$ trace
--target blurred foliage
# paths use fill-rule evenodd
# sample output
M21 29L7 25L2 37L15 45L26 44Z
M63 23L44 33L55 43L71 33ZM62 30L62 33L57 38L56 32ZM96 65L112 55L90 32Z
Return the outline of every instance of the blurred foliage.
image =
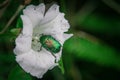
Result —
M8 80L32 80L32 78L29 74L25 73L18 65L14 67L13 68L11 71L11 72L8 77ZM14 73L14 74L13 75L13 73Z
M58 67L56 67L52 70L48 71L41 80L120 80L120 49L120 9L120 1L118 0L32 0L31 4L37 5L42 2L46 3L44 4L49 4L53 2L59 4L60 6L60 10L65 13L65 17L67 18L71 25L70 31L67 33L73 33L74 35L73 37L66 41L63 47L63 54L62 56L64 65L62 64L60 65L65 67L65 73L62 66L61 69L62 69L64 73L63 75ZM23 71L23 69L16 63L15 58L13 51L15 44L14 42L17 34L19 33L22 23L19 17L22 12L20 12L13 22L12 22L4 33L0 34L0 80L40 80L30 75ZM17 10L20 5L22 0L0 0L0 31L2 31L8 22ZM3 1L9 1L5 4L2 4L5 2Z
M77 36L76 36L72 38L65 43L65 45L64 49L66 50L73 55L78 59L83 59L87 61L95 62L97 64L105 66L117 68L119 71L120 69L120 63L119 65L120 60L119 58L120 56L118 52L113 48L101 42L100 44L100 42L98 43L92 42L81 37ZM71 43L73 44L70 44Z

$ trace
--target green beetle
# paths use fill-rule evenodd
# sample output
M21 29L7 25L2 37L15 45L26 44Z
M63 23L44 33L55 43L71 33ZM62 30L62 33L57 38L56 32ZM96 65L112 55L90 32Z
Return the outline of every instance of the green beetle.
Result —
M41 47L43 47L47 50L51 52L51 53L55 58L56 59L56 56L53 54L55 54L59 52L61 48L61 44L58 42L60 41L58 41L53 37L50 35L43 35L39 38L41 45ZM55 59L55 63L56 61Z

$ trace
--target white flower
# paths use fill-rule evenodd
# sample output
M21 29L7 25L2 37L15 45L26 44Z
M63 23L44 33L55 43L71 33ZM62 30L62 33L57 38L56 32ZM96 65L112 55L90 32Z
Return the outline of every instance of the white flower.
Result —
M71 37L72 35L73 34L69 34L63 33L67 31L68 31L69 27L70 27L68 22L64 17L64 13L59 12L59 6L55 4L54 4L49 8L47 12L45 12L45 6L43 3L37 6L31 5L30 5L26 7L27 8L23 10L23 15L21 15L21 16L23 23L23 27L22 31L18 37L17 36L16 42L16 46L14 50L14 52L16 55L16 60L19 64L24 70L32 75L37 77L38 78L42 78L43 75L49 70L58 65L58 63L55 63L55 59L58 62L60 59L62 51L62 47L61 49L57 54L56 52L55 57L53 56L51 52L42 47L42 48L40 51L41 43L40 44L39 39L42 35L40 34L46 35L50 35L56 39L58 41L59 41L62 46L63 46L64 41Z

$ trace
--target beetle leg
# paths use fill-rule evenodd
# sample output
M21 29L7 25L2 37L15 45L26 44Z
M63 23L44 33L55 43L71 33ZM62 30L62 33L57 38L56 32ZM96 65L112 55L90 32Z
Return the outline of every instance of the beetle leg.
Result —
M52 52L50 53L54 56L55 60L55 63L57 63L56 57Z
M42 49L42 44L40 47L40 50L38 50L39 53Z
M42 46L41 44L40 51L42 50Z
M42 45L41 45L39 50L36 51L40 52L42 49ZM37 42L40 42L38 39Z

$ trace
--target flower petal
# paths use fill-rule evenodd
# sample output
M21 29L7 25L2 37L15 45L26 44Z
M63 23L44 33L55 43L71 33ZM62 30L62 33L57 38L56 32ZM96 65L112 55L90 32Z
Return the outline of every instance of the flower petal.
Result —
M44 13L45 9L45 5L43 4L41 4L37 7L33 5L30 5L26 7L27 8L23 10L23 14L29 17L34 27L38 25L43 18Z
M60 14L59 14L58 18L59 18L61 26L60 26L62 31L65 32L67 32L70 27L69 22L68 24L68 20L65 19L64 16L66 14L62 13Z
M66 40L73 36L73 34L65 34L63 35L65 39Z
M64 17L64 14L62 13L58 13L60 14L51 21L44 24L38 24L40 25L33 29L35 30L33 32L36 34L44 34L42 33L49 34L60 34L65 32L68 31L68 30L70 26L68 22Z
M53 68L54 67L58 65L57 62L55 65L54 60L56 59L52 56L50 52L48 52L44 51L44 50L39 52L39 53L32 50L30 52L20 55L19 54L16 58L16 60L24 70L32 75L37 77L38 78L42 78L43 74L47 72L48 70Z
M27 36L23 36L21 33L16 40L16 46L14 50L14 53L17 55L23 54L31 50L31 37ZM23 46L24 46L24 47L23 48Z
M44 14L45 10L45 5L46 4L42 3L37 6L36 7L36 11L38 11L40 13Z
M30 20L26 15L21 15L21 18L23 22L23 26L22 33L23 35L32 36L33 30L32 22Z
M22 33L17 37L16 42L16 46L14 50L14 51L16 55L24 53L29 51L31 48L32 35L33 29L31 22L28 17L24 15L23 17L23 15L21 16L23 23L24 26L23 27ZM29 26L29 27L28 28L28 26ZM24 46L24 47L23 48L23 46Z
M59 13L60 13L59 10L59 6L57 4L53 4L48 10L45 14L44 18L41 22L40 24L44 24L49 22L55 18L55 16L56 18Z

